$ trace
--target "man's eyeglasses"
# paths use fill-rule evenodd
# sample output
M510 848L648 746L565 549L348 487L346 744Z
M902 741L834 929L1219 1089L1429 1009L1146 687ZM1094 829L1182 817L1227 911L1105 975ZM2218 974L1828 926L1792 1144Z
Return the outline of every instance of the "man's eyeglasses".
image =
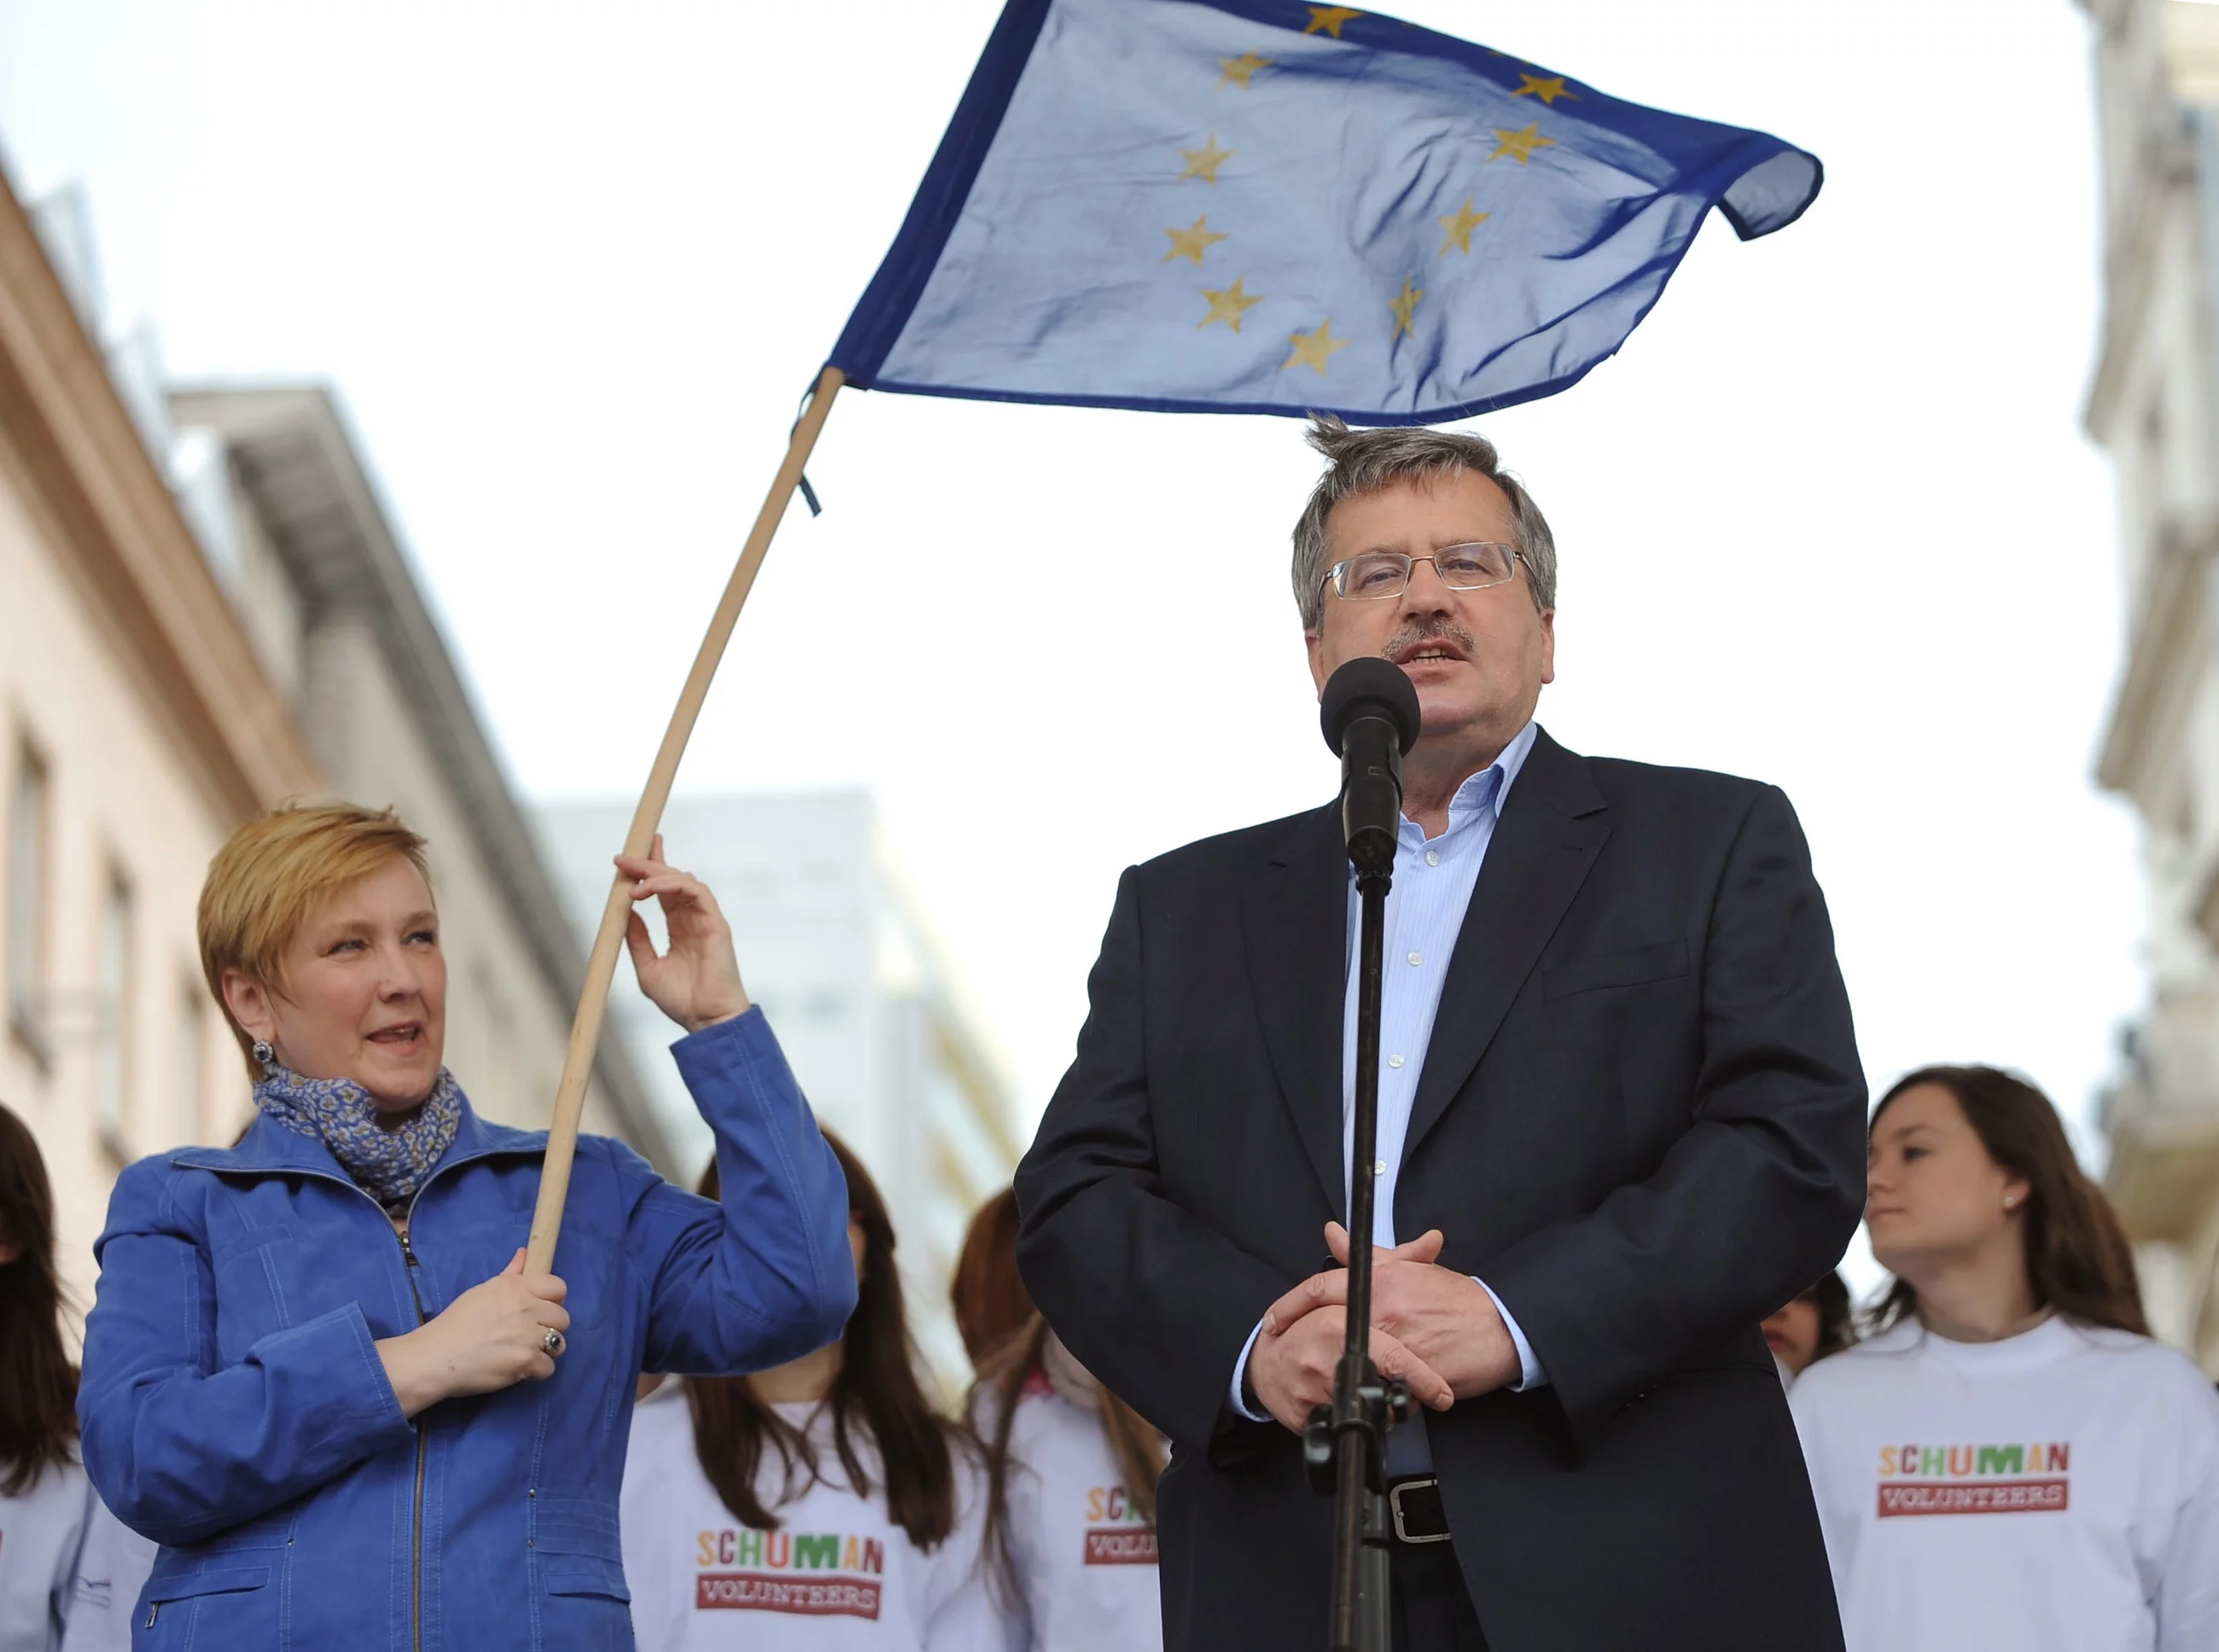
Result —
M1431 562L1442 583L1452 590L1477 590L1512 581L1522 554L1508 545L1482 541L1443 547L1429 556L1415 558L1398 553L1378 551L1364 553L1330 566L1321 584L1330 581L1338 597L1348 599L1383 599L1399 596L1408 587L1417 562Z

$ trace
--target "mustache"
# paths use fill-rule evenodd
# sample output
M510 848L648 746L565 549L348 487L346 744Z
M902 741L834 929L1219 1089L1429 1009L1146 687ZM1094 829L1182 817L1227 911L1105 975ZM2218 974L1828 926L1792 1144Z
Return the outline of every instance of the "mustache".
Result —
M1426 642L1443 640L1452 642L1463 650L1468 659L1476 661L1479 652L1475 640L1470 632L1462 626L1446 619L1433 619L1407 624L1396 630L1382 648L1382 656L1391 661L1407 650Z

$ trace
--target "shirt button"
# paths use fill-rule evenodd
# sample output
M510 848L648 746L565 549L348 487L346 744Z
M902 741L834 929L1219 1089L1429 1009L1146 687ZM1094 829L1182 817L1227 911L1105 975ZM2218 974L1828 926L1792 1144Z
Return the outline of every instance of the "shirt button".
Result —
M1414 967L1422 965L1422 957L1420 953L1414 951L1408 955L1408 963Z
M1440 856L1439 851L1429 849L1426 852L1425 858L1426 864L1430 866L1439 866Z
M1390 1068L1400 1069L1404 1065L1404 1059L1400 1053L1390 1055L1388 1059L1388 1064Z
M1383 1159L1377 1159L1373 1166L1375 1177L1385 1175L1388 1167L1387 1163Z

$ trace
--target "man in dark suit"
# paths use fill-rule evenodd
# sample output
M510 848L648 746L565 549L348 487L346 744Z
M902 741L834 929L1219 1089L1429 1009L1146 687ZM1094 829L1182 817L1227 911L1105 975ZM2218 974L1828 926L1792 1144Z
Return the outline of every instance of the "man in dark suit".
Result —
M1794 1431L1758 1324L1837 1260L1862 1208L1865 1090L1825 909L1793 811L1777 789L1731 777L1575 755L1532 721L1552 668L1555 551L1540 512L1479 438L1422 430L1352 431L1321 418L1310 438L1331 462L1295 532L1295 583L1317 684L1349 657L1382 654L1408 672L1421 703L1386 937L1373 1358L1410 1382L1422 1413L1393 1437L1395 1637L1414 1652L1840 1648L1828 1568ZM1296 1430L1328 1394L1343 1337L1341 1257L1352 1083L1354 897L1334 807L1191 844L1123 874L1076 1054L1017 1177L1025 1283L1075 1356L1175 1442L1158 1500L1168 1649L1321 1646L1327 1607L1331 1505L1305 1484Z

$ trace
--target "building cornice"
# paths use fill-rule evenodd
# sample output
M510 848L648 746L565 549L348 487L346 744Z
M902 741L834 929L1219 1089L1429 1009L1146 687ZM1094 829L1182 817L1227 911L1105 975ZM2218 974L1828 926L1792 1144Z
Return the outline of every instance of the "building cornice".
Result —
M2154 759L2165 750L2169 711L2197 678L2210 629L2210 570L2219 547L2219 522L2203 520L2192 524L2168 523L2158 536L2142 587L2140 611L2132 624L2125 674L2116 692L2098 767L2098 780L2105 788L2134 795L2147 807L2154 801L2147 795Z
M142 680L146 705L169 723L221 814L243 820L288 798L316 792L321 783L292 714L268 679L110 378L100 348L86 333L20 201L0 177L0 437L54 550L109 624L124 668Z
M2108 1133L2111 1154L2103 1183L2130 1239L2135 1243L2185 1241L2192 1238L2210 1208L2210 1189L2219 1177L2219 1110L2184 1109L2132 1117L2117 1121Z
M2123 196L2107 214L2104 289L2105 295L2098 362L2084 408L2084 425L2097 442L2110 446L2120 402L2135 354L2135 345L2148 314L2152 289L2159 266L2158 246L2168 214L2191 199L2196 179L2196 152L2193 134L2179 111L2167 105L2152 114L2139 135L2135 160Z

